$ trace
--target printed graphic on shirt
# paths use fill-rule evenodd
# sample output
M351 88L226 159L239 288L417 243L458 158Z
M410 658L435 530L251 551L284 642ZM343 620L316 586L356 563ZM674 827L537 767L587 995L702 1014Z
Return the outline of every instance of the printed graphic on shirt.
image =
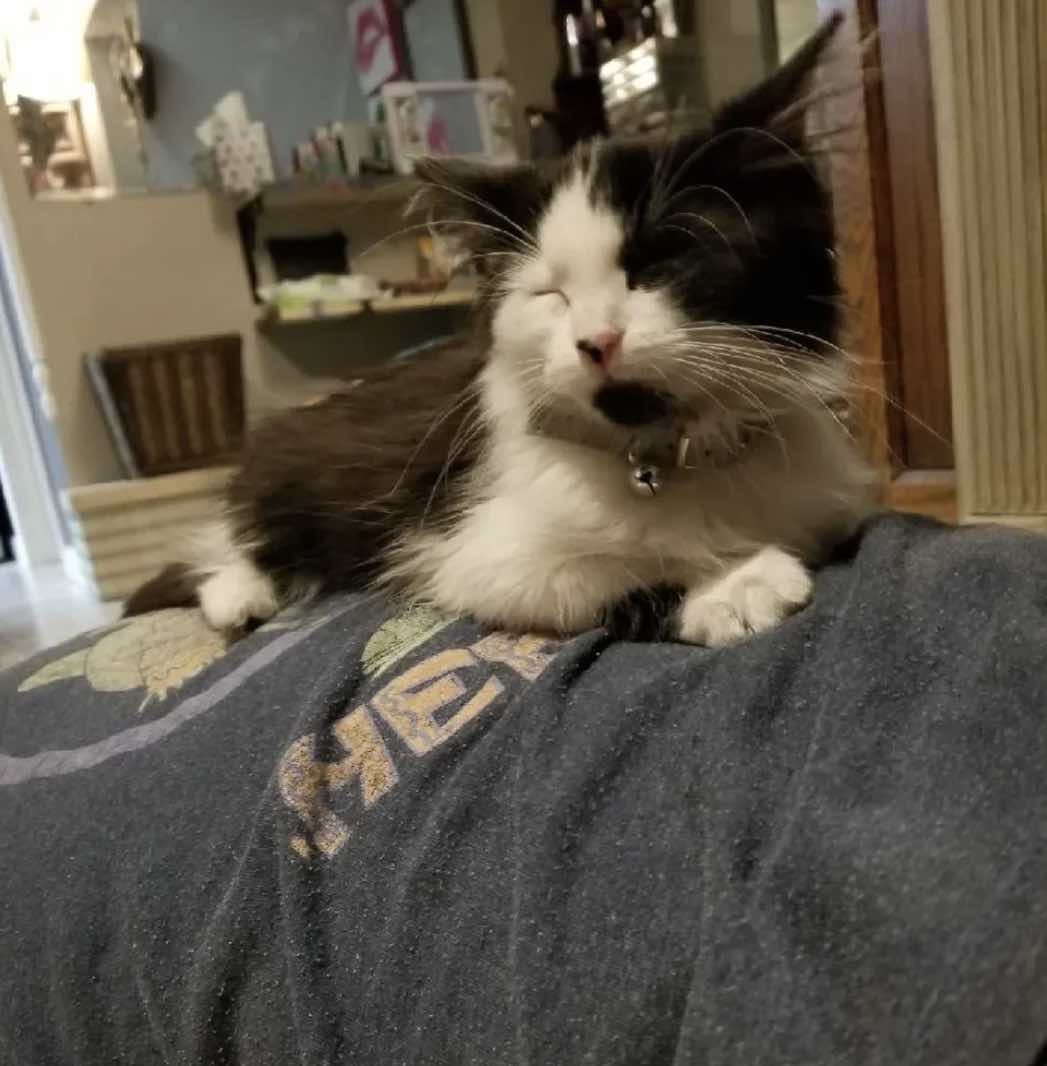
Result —
M185 699L176 698L183 686L223 659L230 650L226 640L206 625L199 610L177 609L164 610L123 621L89 636L85 645L45 663L20 683L14 696L16 709L21 701L31 701L42 689L55 688L46 699L80 717L72 725L76 727L92 705L82 695L107 697L107 711L125 712L133 725L85 743L81 731L77 743L63 744L61 734L48 736L49 747L31 754L0 753L0 786L17 785L35 778L53 777L94 768L114 757L151 746L224 701L255 673L265 669L322 625L347 610L344 605L335 610L286 612L259 631L267 641L232 668L218 669L213 683Z
M281 797L297 817L298 829L291 835L290 846L302 859L332 858L349 842L354 826L337 810L342 796L355 789L366 812L397 786L405 760L424 759L475 719L505 705L509 696L541 675L555 654L558 643L542 636L492 633L466 647L444 648L427 655L390 677L389 670L419 649L450 622L421 607L380 626L369 642L363 656L363 668L375 683L373 692L358 699L332 725L323 749L340 751L342 757L331 760L318 757L321 737L312 732L297 739L282 757L278 778ZM378 722L383 722L395 739L387 743Z

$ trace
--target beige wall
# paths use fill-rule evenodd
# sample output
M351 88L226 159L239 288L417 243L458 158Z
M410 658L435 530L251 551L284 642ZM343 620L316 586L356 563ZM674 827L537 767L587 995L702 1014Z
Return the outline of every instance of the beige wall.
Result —
M478 77L504 77L511 83L515 91L517 130L521 148L526 149L527 135L524 108L530 104L550 108L555 104L551 85L560 62L549 3L533 0L466 0L467 11Z
M82 355L93 348L226 330L243 330L252 314L247 288L236 258L236 243L229 232L230 218L217 218L204 194L161 198L126 198L91 204L34 202L29 195L17 160L12 129L5 115L0 124L0 175L12 218L21 268L56 408L55 424L73 485L120 477L119 466L83 371Z
M820 20L818 0L776 0L775 8L779 48L779 59L784 62L818 27Z
M698 38L702 48L709 103L714 106L759 82L766 74L763 31L758 0L697 0L696 22Z
M550 9L551 5L533 0L501 0L500 7L503 26L506 70L506 77L513 84L520 107L532 104L551 107L553 103L552 82L557 70L559 57Z
M506 67L505 45L502 32L502 22L499 4L493 0L466 0L466 7L478 78L503 77Z

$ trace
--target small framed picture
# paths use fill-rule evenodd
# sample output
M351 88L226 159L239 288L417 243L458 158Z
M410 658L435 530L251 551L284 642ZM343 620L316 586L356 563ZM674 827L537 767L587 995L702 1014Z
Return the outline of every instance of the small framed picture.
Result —
M397 19L399 17L392 0L351 0L347 10L351 49L359 83L363 93L368 96L389 80L405 74L400 45Z
M388 82L382 88L382 98L389 135L392 160L399 173L412 173L415 160L424 157L461 157L498 163L510 163L517 160L512 108L513 94L509 84L499 78L473 81L449 82Z

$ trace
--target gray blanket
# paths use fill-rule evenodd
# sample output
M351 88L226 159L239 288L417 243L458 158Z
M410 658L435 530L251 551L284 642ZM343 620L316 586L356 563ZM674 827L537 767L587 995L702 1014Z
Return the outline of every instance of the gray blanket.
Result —
M24 1064L669 1064L910 1064L1030 1066L1047 1040L1047 543L994 528L959 531L887 516L819 577L814 604L775 632L728 651L613 642L598 630L565 643L495 634L427 612L344 599L275 622L227 651L190 610L134 619L22 665L0 683L0 1062Z

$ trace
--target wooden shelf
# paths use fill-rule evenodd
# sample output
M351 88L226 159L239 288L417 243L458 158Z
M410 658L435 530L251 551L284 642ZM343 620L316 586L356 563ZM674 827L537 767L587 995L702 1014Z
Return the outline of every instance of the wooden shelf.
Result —
M371 310L379 314L386 314L417 310L422 311L455 306L467 306L474 302L476 295L474 290L451 289L432 293L407 295L371 301Z
M355 302L347 306L342 304L331 310L316 309L280 313L275 304L265 307L259 321L259 326L292 326L316 323L341 321L371 313L384 315L408 312L419 312L471 305L475 299L475 291L471 289L455 289L432 293L411 295L368 301Z
M276 305L265 305L259 320L259 325L268 326L276 325L283 326L300 325L318 322L329 322L345 320L360 316L366 312L367 306L364 302L358 301L339 305L332 309L316 308L308 308L291 310L281 309Z
M338 206L342 205L393 204L404 203L420 186L415 179L403 176L392 176L387 178L352 181L333 179L327 181L319 180L297 179L277 183L268 187L262 195L265 208L298 208Z

